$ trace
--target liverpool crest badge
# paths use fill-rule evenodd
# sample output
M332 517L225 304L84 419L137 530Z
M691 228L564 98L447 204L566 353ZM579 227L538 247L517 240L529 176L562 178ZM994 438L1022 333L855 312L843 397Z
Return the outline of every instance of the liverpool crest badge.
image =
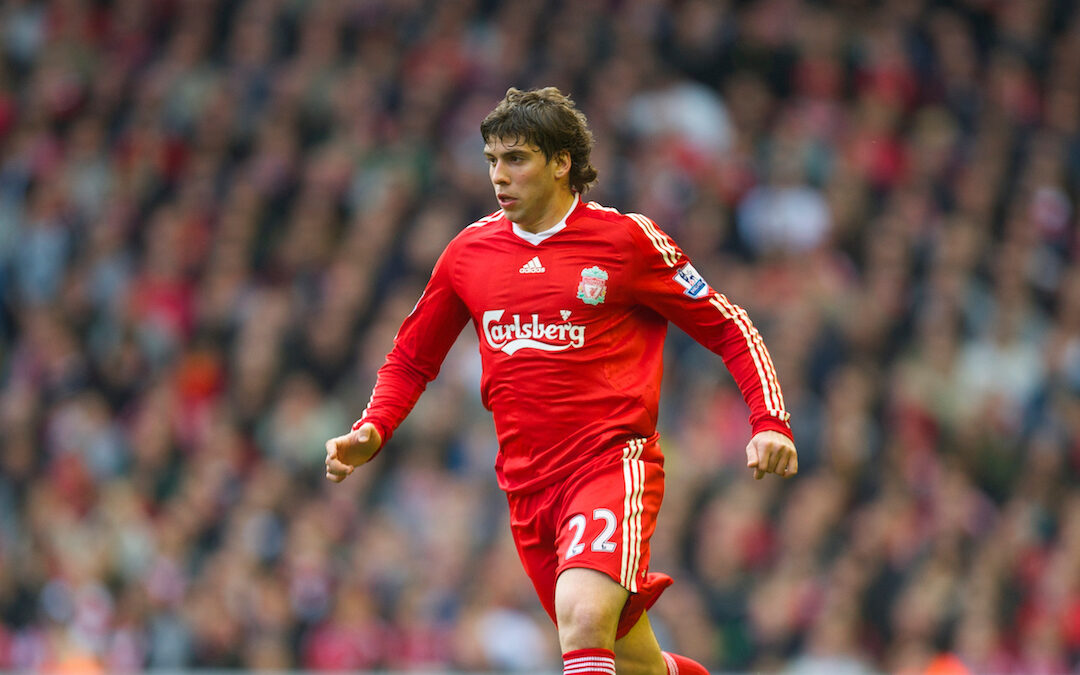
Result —
M581 270L581 280L578 287L577 297L587 304L592 305L598 305L604 302L606 295L606 282L608 278L608 273L598 267L595 266Z

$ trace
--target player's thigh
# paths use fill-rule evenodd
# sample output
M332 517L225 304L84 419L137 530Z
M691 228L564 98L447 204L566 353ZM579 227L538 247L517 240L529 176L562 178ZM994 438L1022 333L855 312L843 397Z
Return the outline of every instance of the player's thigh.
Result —
M647 613L643 613L638 621L629 632L615 643L616 665L619 675L667 675L667 670L660 647L650 624Z

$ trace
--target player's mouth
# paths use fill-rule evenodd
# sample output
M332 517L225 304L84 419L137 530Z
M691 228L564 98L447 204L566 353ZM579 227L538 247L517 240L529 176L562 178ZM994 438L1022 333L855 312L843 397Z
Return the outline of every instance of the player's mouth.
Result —
M517 203L517 199L506 194L498 193L497 198L498 202L503 209L510 207Z

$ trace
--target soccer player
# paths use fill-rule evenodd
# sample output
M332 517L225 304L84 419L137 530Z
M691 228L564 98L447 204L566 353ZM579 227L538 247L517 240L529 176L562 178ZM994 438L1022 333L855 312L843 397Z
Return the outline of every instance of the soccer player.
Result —
M648 217L620 212L582 198L598 174L589 162L593 139L584 115L555 87L527 91L512 88L480 125L490 177L500 210L466 227L445 248L417 305L404 321L377 379L369 404L350 432L326 442L326 477L338 483L379 452L434 377L461 330L471 319L478 336L483 368L481 400L493 415L500 448L495 467L499 485L507 494L512 529L519 555L544 607L556 624L566 673L706 674L700 663L661 651L645 612L673 580L649 570L650 542L664 490L663 458L656 429L663 345L670 320L722 358L749 407L752 436L746 448L748 466L758 480L769 473L792 476L799 469L784 402L770 356L747 314L704 281L678 246Z

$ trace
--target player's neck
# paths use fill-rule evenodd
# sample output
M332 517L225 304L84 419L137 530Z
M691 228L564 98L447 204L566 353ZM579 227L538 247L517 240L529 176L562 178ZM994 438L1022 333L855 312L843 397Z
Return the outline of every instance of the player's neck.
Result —
M559 224L569 215L571 208L575 205L576 193L570 190L559 190L549 203L542 217L533 223L514 223L522 229L533 234L539 234Z

